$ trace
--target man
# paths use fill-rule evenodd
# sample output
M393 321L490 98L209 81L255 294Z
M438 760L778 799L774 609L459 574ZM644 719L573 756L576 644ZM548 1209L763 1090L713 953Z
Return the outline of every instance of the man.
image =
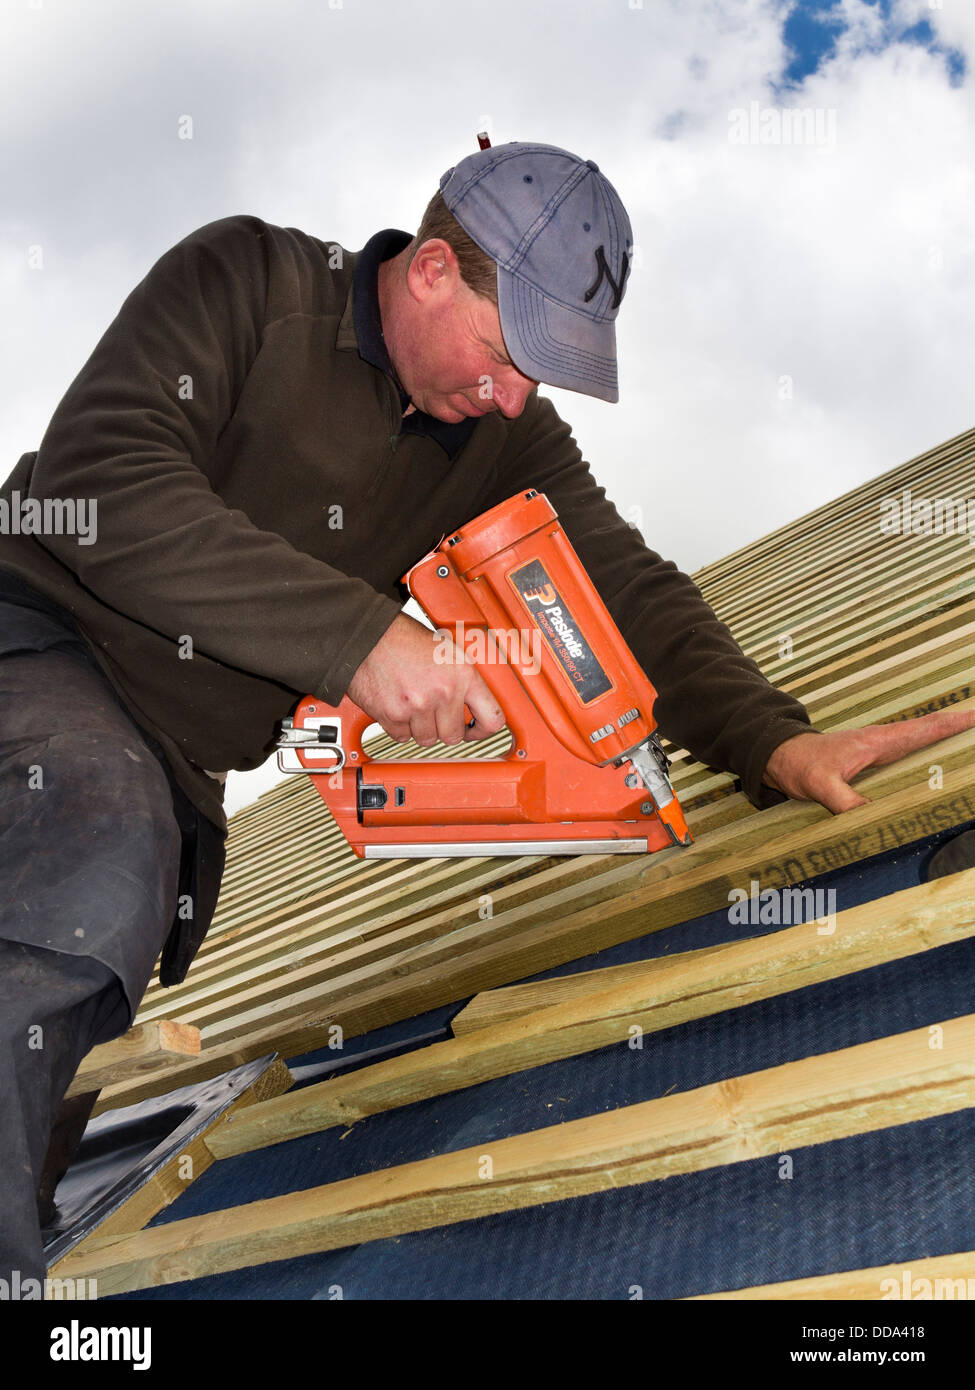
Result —
M858 771L968 726L967 716L932 716L907 726L818 735L801 705L768 684L684 575L645 546L599 489L539 381L616 401L615 324L632 248L629 220L616 192L594 164L551 146L515 144L479 151L446 173L417 234L381 231L359 253L243 215L209 224L170 249L133 291L56 410L37 453L22 458L0 497L19 525L0 538L0 836L7 889L0 910L0 1130L6 1207L0 1240L0 1277L44 1275L34 1198L57 1106L84 1052L127 1028L160 953L163 984L181 981L210 922L222 866L221 782L228 769L259 766L273 744L278 723L306 692L337 705L345 692L396 738L453 742L499 731L504 716L473 666L434 660L434 634L402 613L399 577L446 533L529 485L548 494L592 579L657 689L661 730L713 766L734 771L756 805L795 795L842 810L863 800L848 784ZM97 521L97 535L36 525L44 506L71 499Z

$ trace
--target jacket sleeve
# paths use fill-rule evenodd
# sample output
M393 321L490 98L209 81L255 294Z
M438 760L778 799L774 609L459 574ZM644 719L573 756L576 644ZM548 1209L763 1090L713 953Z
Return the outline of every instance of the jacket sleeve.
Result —
M623 521L602 487L597 485L571 434L548 398L539 397L533 410L530 402L503 450L485 507L494 505L530 486L548 495L573 546L626 641L658 691L655 714L662 734L710 767L735 774L752 803L763 808L786 799L761 781L769 757L778 745L797 734L812 731L808 714L802 704L770 684L715 614L691 579L644 544L638 531Z
M233 410L261 346L269 284L266 224L249 217L231 217L199 229L163 255L126 301L59 405L42 440L31 478L31 496L94 500L96 524L94 543L80 546L69 536L46 535L38 538L103 603L172 639L191 636L196 651L222 663L337 702L355 671L400 610L397 602L366 584L294 548L280 535L257 528L242 511L228 507L210 485L207 471L214 447ZM270 487L274 462L267 460Z

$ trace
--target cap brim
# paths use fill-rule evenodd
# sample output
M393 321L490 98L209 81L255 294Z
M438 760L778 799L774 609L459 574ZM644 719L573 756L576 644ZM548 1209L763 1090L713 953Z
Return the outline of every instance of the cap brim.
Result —
M507 351L520 371L534 380L615 403L619 401L616 353L615 323L611 320L597 322L587 313L580 313L544 295L521 279L498 266L498 304L500 321Z

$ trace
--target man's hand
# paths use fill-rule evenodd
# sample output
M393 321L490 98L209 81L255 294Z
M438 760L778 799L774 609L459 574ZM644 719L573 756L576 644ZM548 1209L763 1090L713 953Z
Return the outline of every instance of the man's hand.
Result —
M819 802L835 814L868 803L848 784L862 771L894 762L922 748L975 726L975 711L943 711L896 723L821 733L798 734L778 746L769 759L763 777L765 783L794 799Z
M480 739L500 731L505 725L504 715L486 683L461 650L410 617L400 613L357 670L347 690L348 697L375 720L398 742L412 738L422 746L432 746L438 739L447 745ZM466 728L465 705L475 720L474 728Z

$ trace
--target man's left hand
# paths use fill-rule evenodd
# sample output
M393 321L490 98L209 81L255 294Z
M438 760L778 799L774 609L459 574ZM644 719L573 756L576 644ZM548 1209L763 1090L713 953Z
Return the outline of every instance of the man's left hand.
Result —
M862 771L894 762L922 748L975 726L975 712L960 710L933 713L901 722L820 733L798 734L778 746L769 759L763 777L766 784L794 799L819 802L835 814L866 804L868 800L854 790L849 783Z

